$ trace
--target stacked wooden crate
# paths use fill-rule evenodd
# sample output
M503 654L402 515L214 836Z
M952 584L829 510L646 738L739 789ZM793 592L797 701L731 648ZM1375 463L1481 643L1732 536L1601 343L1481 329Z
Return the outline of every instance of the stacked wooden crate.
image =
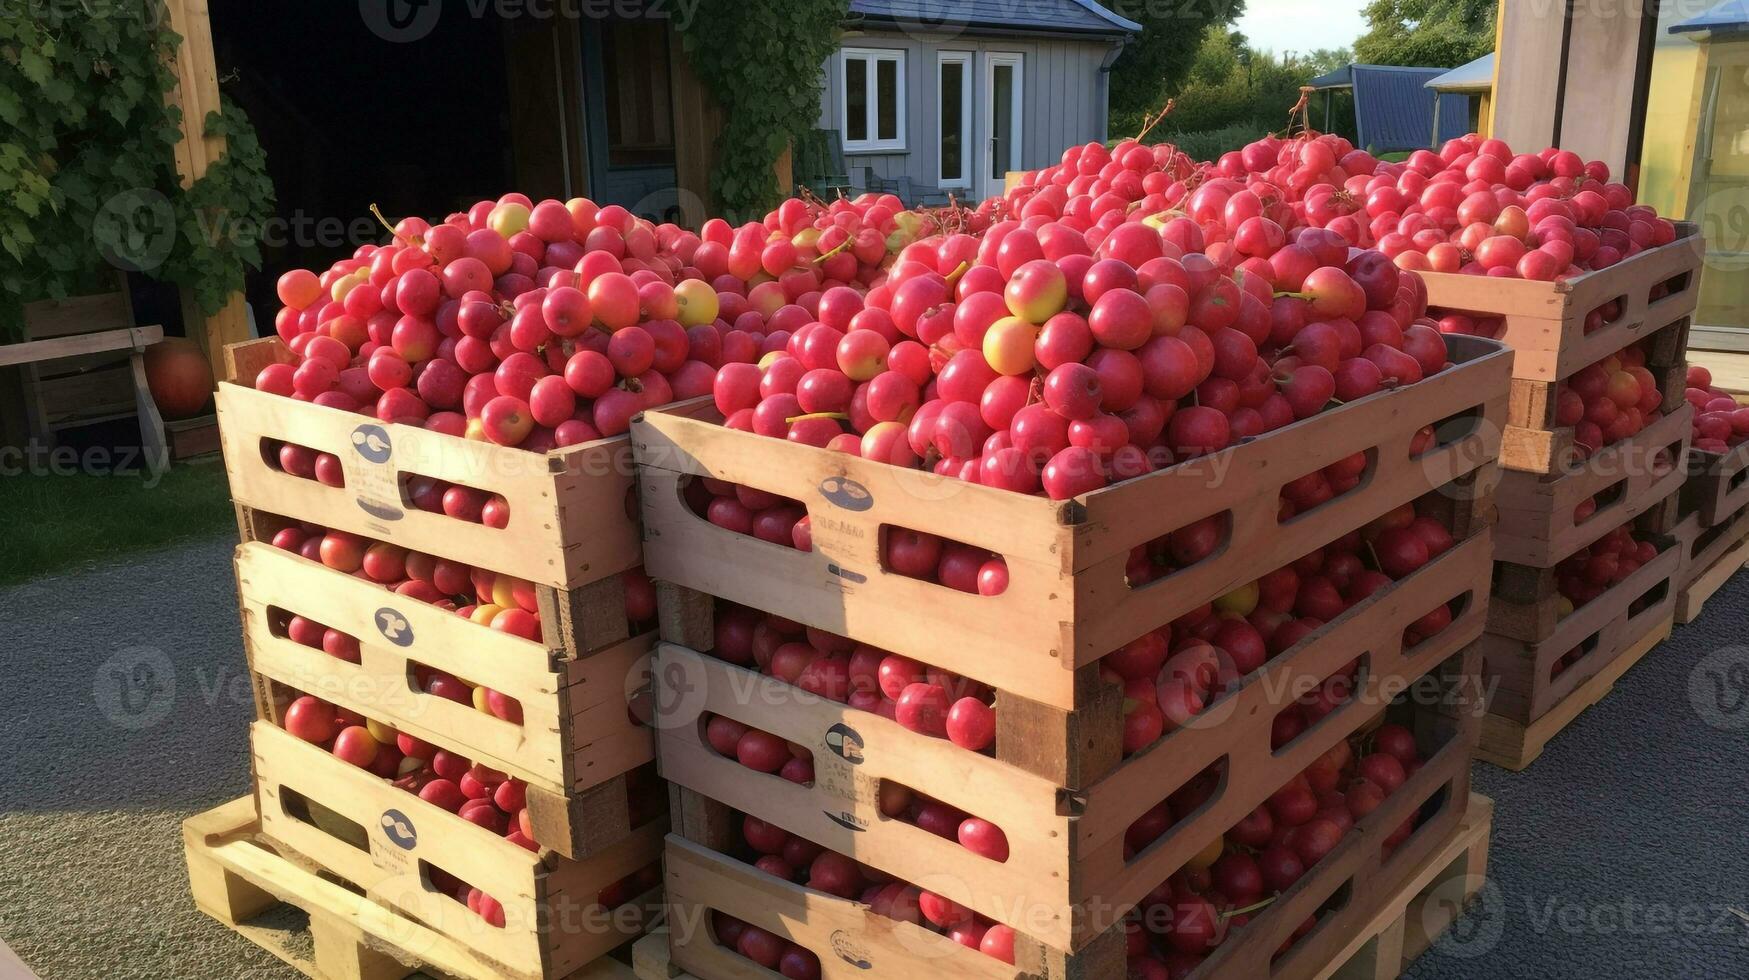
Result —
M650 731L635 718L655 637L628 612L624 582L642 563L628 439L621 437L539 454L466 440L252 390L259 369L289 356L277 339L233 346L217 400L226 460L243 540L235 556L244 641L259 711L252 732L254 796L189 822L185 836L197 904L234 927L278 899L309 913L320 956L340 963L368 962L371 977L420 965L466 976L537 978L570 976L638 935L660 908L658 868L668 821ZM479 823L399 782L352 764L282 728L289 703L313 695L363 723L385 746L406 736L459 760L487 781L515 780L508 828L494 815ZM538 640L475 621L413 592L401 593L273 544L338 530L490 575L491 586L539 621ZM410 486L417 479L436 479L498 496L510 514L501 528L419 509ZM278 448L288 444L329 455L339 466L314 480L283 469ZM300 641L291 624L315 625L350 646L348 656ZM454 698L424 682L436 671L472 689ZM346 889L315 888L311 875Z
M1453 367L1414 386L1368 397L1225 451L1065 502L1022 496L742 432L672 412L650 411L634 422L648 571L658 582L662 638L654 669L659 758L675 799L666 855L671 957L640 956L657 974L680 970L705 978L769 976L718 934L726 915L802 948L825 976L1112 977L1125 974L1127 914L1322 755L1389 718L1411 730L1426 761L1326 856L1209 955L1194 976L1314 976L1332 965L1464 821L1479 708L1477 683L1492 561L1490 485L1506 410L1510 355L1488 341L1452 337ZM1455 546L1282 651L1185 724L1125 759L1123 692L1100 675L1102 656L1409 503L1441 516ZM723 600L931 664L996 690L993 750L978 753L710 655ZM1011 965L928 930L759 869L735 846L748 818L850 857L884 879L915 883L1015 933ZM894 527L924 532L1004 556L1009 586L998 595L967 594L898 574L883 563L883 542ZM687 504L688 486L703 479L805 503L812 550L795 550L708 523ZM994 861L883 811L884 790L896 786L1005 826L1010 859ZM1225 514L1227 539L1211 556L1146 586L1125 581L1131 549L1199 520ZM712 718L774 734L812 762L811 777L794 781L751 770L716 749L705 729ZM1356 488L1297 518L1279 518L1282 486L1356 453L1366 453L1369 474ZM1297 697L1358 662L1361 684L1351 697L1297 738L1275 746L1274 721ZM1137 853L1126 852L1126 829L1180 788L1214 770L1222 775L1213 796ZM1446 629L1411 644L1405 630L1442 606L1454 614ZM1427 426L1439 434L1432 448L1411 448ZM1419 821L1405 841L1391 835Z
M1681 520L1676 533L1685 553L1684 568L1680 579L1675 621L1683 625L1698 618L1707 600L1749 562L1749 441L1719 453L1691 447L1687 479L1681 495Z
M1703 244L1693 225L1682 225L1677 241L1560 284L1438 274L1425 274L1431 308L1497 323L1514 355L1511 408L1502 451L1493 603L1484 647L1489 708L1478 755L1499 765L1518 770L1533 761L1552 737L1609 690L1616 679L1668 635L1684 556L1677 529L1677 509L1692 426L1692 408L1684 398L1686 338L1698 295ZM1584 369L1637 345L1663 399L1659 412L1636 434L1587 453L1557 414L1563 385ZM1562 593L1559 566L1631 521L1637 538L1655 544L1657 556L1576 610Z

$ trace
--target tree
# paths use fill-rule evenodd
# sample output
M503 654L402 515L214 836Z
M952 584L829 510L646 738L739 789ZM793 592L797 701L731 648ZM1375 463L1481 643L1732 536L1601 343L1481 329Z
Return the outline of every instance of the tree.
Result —
M1229 25L1244 12L1244 0L1116 0L1105 4L1111 11L1142 25L1143 29L1114 63L1110 83L1110 108L1113 116L1138 116L1161 106L1167 95L1183 84L1210 25Z
M1494 48L1497 0L1371 0L1364 11L1370 29L1354 43L1355 60L1368 64L1429 67L1455 67L1485 55Z

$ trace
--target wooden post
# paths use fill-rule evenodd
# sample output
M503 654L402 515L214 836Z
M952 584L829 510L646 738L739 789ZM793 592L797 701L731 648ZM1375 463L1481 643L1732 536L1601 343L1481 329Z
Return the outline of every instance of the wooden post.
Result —
M1557 107L1559 103L1565 45L1566 21L1562 4L1501 1L1497 19L1496 53L1493 98L1492 136L1510 144L1518 152L1535 152L1554 143L1557 133Z
M1632 128L1641 114L1635 112L1636 97L1644 98L1639 74L1645 5L1636 1L1619 4L1572 4L1566 56L1566 83L1563 93L1559 145L1589 160L1601 160L1611 168L1613 179L1626 180L1629 165L1639 161L1628 159Z
M211 163L225 153L225 139L205 134L206 116L220 108L219 88L206 0L163 0L172 28L182 39L176 51L170 55L170 67L178 82L167 98L181 109L182 139L175 148L176 165L183 187L188 187L205 174ZM248 315L242 293L233 294L221 311L209 317L204 314L190 289L182 289L182 305L186 331L203 346L216 383L221 377L224 346L249 339Z

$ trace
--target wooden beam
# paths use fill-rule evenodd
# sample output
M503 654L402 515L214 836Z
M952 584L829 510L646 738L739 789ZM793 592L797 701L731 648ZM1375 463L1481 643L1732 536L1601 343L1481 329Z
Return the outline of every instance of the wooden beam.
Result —
M1644 11L1639 2L1616 4L1579 3L1572 5L1567 45L1566 72L1558 145L1589 160L1600 160L1608 165L1615 180L1626 178L1636 95L1644 89L1636 72L1641 63Z
M220 97L207 0L164 0L171 27L182 39L177 49L169 55L169 65L176 78L176 85L166 98L181 109L182 140L175 147L176 166L184 188L203 177L211 164L225 153L225 140L219 136L208 136L205 131L207 115L220 109ZM217 314L206 316L188 288L181 291L185 329L203 346L216 383L219 379L224 346L249 339L248 313L241 293L235 294Z
M1554 143L1557 133L1557 106L1560 94L1565 28L1564 4L1501 0L1497 21L1496 55L1492 107L1492 135L1509 143L1518 152L1535 152Z
M134 328L76 335L0 346L0 366L27 364L83 355L128 350L141 350L162 340L163 332L161 326L153 325Z

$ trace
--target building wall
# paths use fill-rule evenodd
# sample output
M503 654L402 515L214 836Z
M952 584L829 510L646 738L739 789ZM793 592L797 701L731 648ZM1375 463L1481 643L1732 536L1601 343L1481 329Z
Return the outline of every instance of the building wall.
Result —
M899 32L846 32L840 46L854 48L895 48L905 50L906 144L905 152L846 153L852 183L861 187L864 166L883 178L909 176L920 189L937 187L939 170L937 52L972 52L973 103L970 145L979 163L987 159L987 137L983 116L985 53L1021 53L1024 57L1024 90L1021 123L1021 169L1035 169L1057 161L1068 146L1106 138L1106 118L1101 67L1116 44L1110 41L963 36L942 40L912 36ZM825 85L818 127L843 132L840 110L843 87L842 58L835 52L824 67Z

